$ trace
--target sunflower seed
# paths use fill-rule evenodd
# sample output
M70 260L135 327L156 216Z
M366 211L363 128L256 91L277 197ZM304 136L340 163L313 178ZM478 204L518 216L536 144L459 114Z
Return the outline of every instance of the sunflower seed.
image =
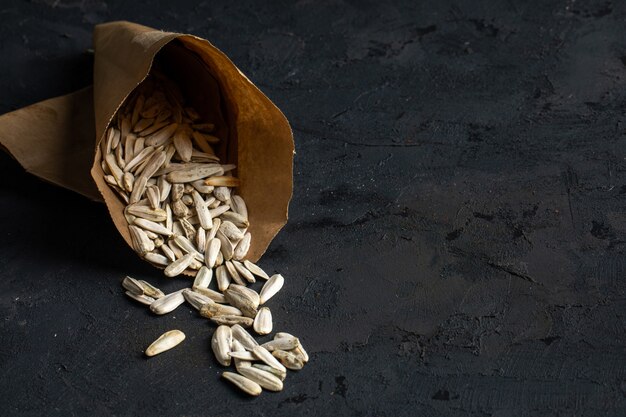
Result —
M206 248L206 231L201 228L198 228L196 232L195 241L198 251L203 254Z
M197 273L193 283L193 287L196 288L200 287L204 288L208 288L209 285L212 279L213 271L205 266L201 267Z
M231 357L229 356L232 339L232 335L231 328L224 325L220 325L215 331L212 337L211 343L211 347L217 360L221 365L226 366L230 366L231 362Z
M264 362L268 365L280 371L286 371L285 366L282 365L272 353L271 353L261 346L255 346L252 351L256 357L260 360ZM283 352L281 351L273 351L276 352Z
M226 211L221 215L222 221L229 221L235 225L236 226L241 228L245 228L249 227L249 222L247 218L242 216L241 214L236 213L232 211Z
M219 230L229 239L233 241L238 241L242 239L244 235L232 222L228 221L222 221Z
M150 310L156 314L161 315L166 314L174 310L179 306L185 301L184 295L182 293L183 289L175 292L168 294L161 298L153 302L150 306Z
M154 286L144 280L140 280L137 282L139 282L143 289L144 294L155 299L159 299L165 296L165 295L161 290Z
M145 219L137 218L134 223L135 225L140 227L143 229L156 233L167 236L172 236L172 231L168 229L164 226L155 222Z
M155 209L148 206L139 205L136 203L130 205L126 207L126 211L130 214L137 217L154 222L162 222L166 220L167 216L166 211L159 208Z
M237 324L243 327L249 327L253 325L253 319L248 317L243 316L229 315L220 315L218 316L214 316L210 318L214 323L221 325L226 325L231 326Z
M133 174L129 172L125 172L123 175L122 179L122 183L124 190L128 192L132 192L134 182L134 178Z
M193 205L193 198L189 195L186 194L181 197L181 201L187 206L189 206L189 207Z
M115 156L111 154L106 154L105 159L106 163L109 168L111 173L115 179L116 183L121 187L123 186L123 180L122 182L123 173L122 169L118 165L115 159Z
M231 196L230 189L227 187L223 186L219 186L215 188L213 193L215 197L219 200L223 202L228 202L230 199L230 194Z
M185 218L189 216L189 210L182 200L179 199L172 202L171 205L172 210L175 216L179 218Z
M231 372L224 372L222 375L223 378L230 382L244 392L252 396L257 396L261 394L262 390L261 386L247 378L241 375Z
M247 368L251 367L252 363L249 361L236 358L232 358L235 364L236 369L239 371L240 369ZM245 348L235 339L232 340L231 351L231 355L232 353L233 352L245 352Z
M226 270L226 266L220 266L216 268L216 279L218 287L219 290L223 292L224 291L229 287L230 283L230 278Z
M227 261L226 260L225 265L230 276L232 280L233 281L237 284L241 285L245 285L241 277L237 271L237 270L231 261Z
M213 193L214 187L205 185L203 181L202 180L198 180L191 182L191 184L198 192L205 194Z
M183 257L185 255L184 254L180 248L175 243L172 239L168 243L168 247L171 249L174 254L176 259L179 259Z
M218 253L220 252L221 244L220 239L211 239L207 242L207 246L205 252L205 263L209 268L213 268L216 262Z
M131 298L145 305L151 305L155 300L154 298L147 296L143 294L135 294L130 291L126 291L125 294Z
M230 202L231 209L234 213L238 214L246 219L248 218L248 211L245 202L241 196L237 195L231 195Z
M178 330L172 330L163 334L148 347L145 352L146 356L151 357L173 348L179 344L185 339L185 335L182 331Z
M145 293L144 292L143 288L140 283L136 280L129 276L126 276L123 281L122 284L123 288L124 288L130 292L137 295L141 295Z
M176 259L176 257L174 253L169 246L164 244L160 248L161 250L164 254L169 260L171 262L175 261Z
M190 240L183 236L176 235L174 238L174 242L184 251L194 256L194 258L201 262L204 261L204 256L197 251L195 247Z
M213 301L211 299L197 292L195 292L190 289L186 289L183 291L183 295L188 303L192 305L196 310L201 310L202 306Z
M217 303L224 303L226 302L225 298L222 293L207 288L199 287L193 287L193 291L197 292L211 299Z
M286 371L284 372L280 371L269 366L264 364L258 364L254 363L256 364L252 364L252 367L271 373L282 381L284 381L286 377Z
M261 345L271 352L275 350L283 350L288 351L293 349L297 347L299 343L298 339L294 337L290 338L276 338L272 340Z
M192 194L193 200L197 215L201 226L206 230L210 229L213 225L212 218L210 213L203 199L197 190L193 190Z
M220 239L221 245L221 246L220 250L225 260L230 260L232 257L234 248L231 242L221 231L222 230L218 230L216 233L216 238Z
M272 355L276 358L287 368L291 370L299 370L303 368L304 362L293 353L281 350L273 350Z
M221 175L223 171L222 167L216 164L202 164L202 166L194 166L187 168L185 168L168 173L166 179L172 183L187 183L214 175Z
M164 273L167 277L172 277L176 276L180 274L189 267L194 259L193 254L188 253L179 259L171 263L165 268Z
M172 124L154 133L149 137L145 139L146 146L159 146L163 145L168 142L174 133L178 128L177 122Z
M169 195L171 191L171 185L165 178L163 175L158 177L157 182L157 187L159 188L160 202L165 202L169 196Z
M259 309L255 318L253 327L256 333L260 335L263 335L271 333L273 326L272 319L272 315L270 309L266 307L263 307Z
M251 367L243 367L242 369L238 369L238 372L247 378L255 382L265 389L276 392L283 390L283 384L281 380L273 374L257 368Z
M255 264L247 260L244 260L243 263L246 268L253 274L257 276L266 280L270 279L268 275L265 271Z
M137 152L138 144L141 144L140 140L138 139L135 144L135 156L131 160L131 161L127 163L124 169L125 172L129 172L146 160L151 157L154 152L155 152L155 148L150 147L148 148L144 148Z
M277 293L278 293L284 284L284 278L279 274L275 274L265 283L260 292L260 304L264 304L266 302Z
M191 158L193 147L192 143L190 139L187 135L184 130L179 130L173 135L173 142L180 157L184 162L190 162Z
M248 253L251 241L251 235L248 231L240 241L235 248L233 254L233 259L242 260Z
M171 263L170 262L165 256L152 252L148 252L144 254L144 259L154 264L162 266L167 266Z
M230 357L247 361L253 361L257 360L256 356L254 356L251 352L247 351L243 350L245 351L232 352L228 352Z
M201 307L200 311L200 315L209 319L216 316L242 315L241 311L235 307L227 305L223 305L218 303L214 301L208 296L206 297L212 300Z
M153 242L149 239L146 233L141 229L135 226L129 226L129 230L134 250L140 255L143 256L145 253L153 251L155 247Z
M216 208L211 208L209 211L211 215L211 217L215 219L216 217L221 216L229 210L230 210L230 206L226 205L223 205L219 206L214 207ZM219 201L217 200L213 203L208 204L209 207L215 203L215 202L219 203Z
M294 354L302 359L305 363L309 361L309 356L302 345L299 339L292 335L288 333L284 332L277 332L274 337L274 341L278 342L280 340L293 340L297 341L297 345L292 349L286 348L279 348L279 349L288 351L289 350L294 350Z
M237 340L244 346L246 350L252 351L255 347L259 346L256 340L239 324L236 324L231 327L233 338Z
M237 261L232 261L233 264L238 273L242 276L250 283L255 283L256 281L253 274L247 269L245 267L241 262Z
M146 195L150 204L150 207L155 210L159 208L160 206L160 194L159 190L157 186L148 186L146 189Z
M232 284L224 291L224 295L228 303L229 303L242 311L244 316L255 317L257 310L259 297L256 292L240 285Z

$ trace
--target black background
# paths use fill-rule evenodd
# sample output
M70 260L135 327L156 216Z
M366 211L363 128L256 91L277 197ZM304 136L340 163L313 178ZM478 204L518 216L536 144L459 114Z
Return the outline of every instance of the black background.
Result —
M298 334L313 357L303 371L289 375L283 392L249 399L218 379L221 370L210 353L209 342L213 327L186 307L160 318L124 297L119 283L125 274L147 279L168 291L185 286L184 279L168 280L133 254L117 233L104 206L29 176L8 155L0 155L0 415L147 415L298 416L302 415L421 416L553 416L625 415L626 405L626 29L626 3L601 1L296 1L204 1L1 0L0 5L0 113L89 85L92 77L91 34L94 23L124 18L161 29L191 33L211 40L280 107L292 124L297 150L290 220L259 264L271 272L280 271L286 278L285 288L272 302L276 329ZM141 352L157 335L174 327L185 331L188 340L174 350L146 361Z

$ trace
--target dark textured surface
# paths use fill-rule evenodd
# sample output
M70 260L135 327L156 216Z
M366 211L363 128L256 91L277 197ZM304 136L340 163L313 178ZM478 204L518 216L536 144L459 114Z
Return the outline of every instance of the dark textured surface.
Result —
M183 286L182 280L167 281L127 249L109 219L105 207L31 177L6 155L0 155L0 338L0 415L198 415L526 416L626 415L626 30L626 8L623 2L589 1L525 2L347 2L341 1L243 2L2 0L0 10L0 113L87 85L91 76L90 38L93 23L121 18L205 37L221 49L288 115L296 138L295 189L290 221L260 263L265 269L282 271L288 283L272 303L276 328L299 334L313 357L301 373L290 373L284 392L248 400L217 379L220 371L208 348L212 327L185 307L159 319L123 297L119 282L125 273L149 279L168 291ZM181 347L147 361L141 352L158 334L175 326L188 335Z

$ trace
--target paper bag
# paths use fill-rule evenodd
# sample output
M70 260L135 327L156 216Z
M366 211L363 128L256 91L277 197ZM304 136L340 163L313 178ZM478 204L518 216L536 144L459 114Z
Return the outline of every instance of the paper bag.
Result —
M237 177L242 181L238 191L248 206L252 242L247 258L254 262L264 253L273 238L286 223L292 191L292 177L294 146L291 129L283 114L223 53L206 40L191 35L163 32L129 22L112 22L95 26L94 34L94 86L65 96L50 99L0 116L0 144L29 172L45 180L78 192L92 199L104 201L115 225L129 246L131 242L127 223L123 213L125 205L103 179L98 146L118 108L148 74L155 59L170 70L183 92L200 113L219 114L227 127L216 133L225 143L217 151L223 162L237 164Z

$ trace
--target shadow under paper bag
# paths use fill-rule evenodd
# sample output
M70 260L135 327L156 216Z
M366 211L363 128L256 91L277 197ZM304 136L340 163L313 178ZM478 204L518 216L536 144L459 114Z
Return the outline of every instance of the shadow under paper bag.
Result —
M204 117L218 119L220 128L215 134L223 140L216 153L224 162L237 164L236 176L242 181L238 191L248 204L252 242L247 258L254 262L258 260L287 220L293 184L293 136L287 120L281 112L225 55L206 40L190 35L164 32L129 22L112 22L95 26L94 32L94 86L71 94L47 100L0 116L0 144L29 172L47 181L80 193L92 199L105 202L116 227L128 245L132 247L127 223L123 213L125 205L105 181L100 162L100 142L119 107L148 74L155 60L179 86L186 98Z

